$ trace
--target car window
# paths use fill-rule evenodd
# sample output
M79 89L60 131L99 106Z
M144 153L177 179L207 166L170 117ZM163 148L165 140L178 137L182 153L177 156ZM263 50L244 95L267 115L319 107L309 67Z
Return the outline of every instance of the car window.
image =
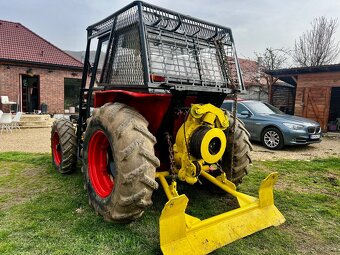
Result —
M222 108L227 110L231 112L232 110L232 103L230 102L224 102L221 107Z
M240 114L242 113L240 112L247 111L249 112L249 111L243 104L239 103L237 105L237 113Z
M221 107L222 108L228 110L230 112L232 112L233 106L233 102L224 102ZM239 103L237 105L237 113L239 114L243 111L249 111L249 109L243 105L243 104Z
M285 114L283 112L274 106L267 103L263 103L267 106L273 111L278 114Z
M248 108L254 113L259 114L274 114L277 112L275 112L266 105L263 103L259 101L250 101L245 103Z

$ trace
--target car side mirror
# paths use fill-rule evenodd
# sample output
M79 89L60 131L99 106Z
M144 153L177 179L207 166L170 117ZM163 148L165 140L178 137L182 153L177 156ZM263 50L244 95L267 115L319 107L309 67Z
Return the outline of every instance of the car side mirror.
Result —
M251 113L247 110L245 110L240 113L243 117L244 116L250 117L251 115Z

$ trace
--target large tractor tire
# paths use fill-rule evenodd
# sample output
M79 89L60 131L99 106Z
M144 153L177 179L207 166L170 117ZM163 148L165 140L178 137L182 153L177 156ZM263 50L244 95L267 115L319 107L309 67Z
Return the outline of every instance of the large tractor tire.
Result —
M140 217L146 208L152 205L151 197L153 190L158 189L158 184L155 180L155 172L160 163L158 159L154 154L154 145L156 141L155 137L147 130L148 123L143 116L133 109L121 103L115 103L113 104L107 104L100 108L96 109L88 123L84 138L83 159L83 165L82 169L89 198L89 202L97 213L103 216L105 220L112 221L125 221L134 220Z
M70 121L66 119L59 119L54 122L52 126L51 137L51 141L52 161L54 166L57 171L63 174L70 173L76 169L77 157L77 143L76 138L75 129Z
M244 176L248 174L248 170L249 166L252 162L250 155L250 153L253 149L252 145L249 140L250 136L249 132L245 128L243 123L236 117L236 122L234 136L234 142L231 128L235 119L231 116L229 117L230 125L229 129L226 131L227 141L227 147L224 155L222 161L222 169L226 172L227 178L235 184L241 183ZM231 168L232 156L232 146L234 146L233 166Z

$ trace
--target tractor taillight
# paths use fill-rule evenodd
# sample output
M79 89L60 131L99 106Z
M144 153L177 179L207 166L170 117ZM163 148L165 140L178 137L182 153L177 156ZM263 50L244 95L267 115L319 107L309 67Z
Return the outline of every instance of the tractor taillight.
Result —
M153 74L151 74L150 77L151 81L154 82L165 82L166 78L165 80L165 77Z

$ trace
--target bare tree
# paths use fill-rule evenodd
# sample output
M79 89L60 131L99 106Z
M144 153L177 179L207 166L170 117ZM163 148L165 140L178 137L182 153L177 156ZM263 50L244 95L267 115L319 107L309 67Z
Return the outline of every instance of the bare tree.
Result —
M267 70L271 70L283 68L286 64L288 58L289 52L289 50L284 48L276 49L269 47L268 49L267 47L263 53L258 53L256 52L255 54L259 63L258 63L261 70L263 71Z
M271 70L283 68L287 66L287 61L290 55L289 50L284 48L275 49L271 47L267 47L265 51L261 53L255 52L255 56L257 57L258 68L256 73L253 74L254 77L250 80L255 81L249 86L255 89L257 88L259 100L261 97L261 95L268 95L270 90L273 83L273 77L265 73L266 70Z
M313 20L311 24L312 28L301 35L299 39L295 42L295 46L293 56L294 61L298 64L302 66L317 66L334 63L338 56L340 51L339 44L334 38L338 23L338 19L332 19L328 20L323 16Z

